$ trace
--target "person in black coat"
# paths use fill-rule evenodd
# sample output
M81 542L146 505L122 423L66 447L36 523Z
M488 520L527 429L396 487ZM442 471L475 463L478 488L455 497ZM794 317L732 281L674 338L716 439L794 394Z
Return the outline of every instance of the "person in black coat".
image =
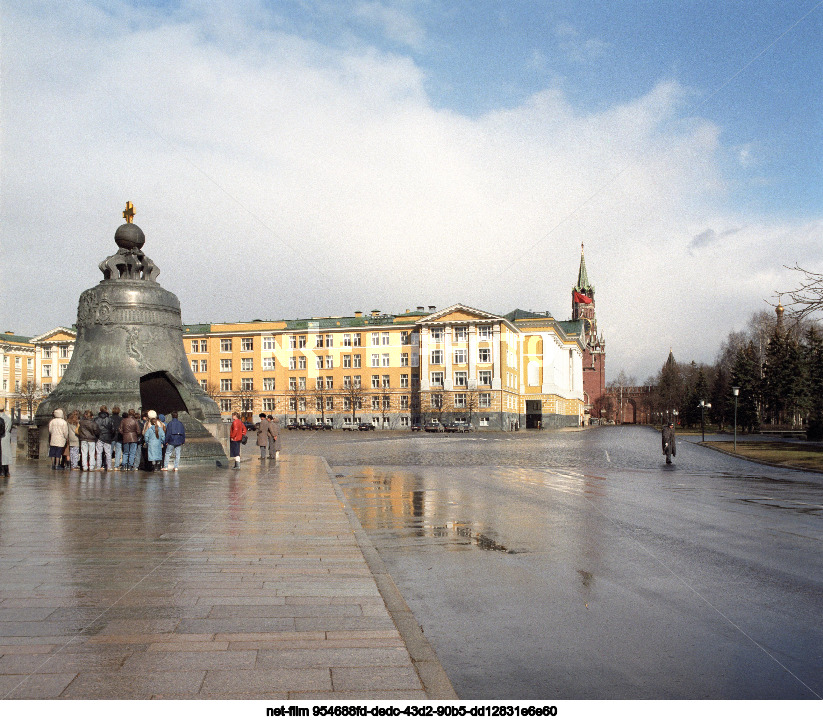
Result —
M664 427L662 433L662 449L663 453L666 457L666 463L671 465L673 456L676 456L676 441L674 427L673 423L670 423Z

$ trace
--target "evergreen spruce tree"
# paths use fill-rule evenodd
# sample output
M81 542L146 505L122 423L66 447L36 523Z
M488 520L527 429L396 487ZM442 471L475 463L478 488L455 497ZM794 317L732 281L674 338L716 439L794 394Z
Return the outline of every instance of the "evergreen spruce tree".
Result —
M805 369L806 387L806 405L809 415L809 425L807 435L809 441L823 441L823 337L813 325L807 330L803 356Z
M759 428L758 400L760 381L760 375L758 365L758 352L753 342L751 341L737 351L732 369L731 386L738 386L740 390L738 398L738 425L746 432L753 432ZM731 403L734 404L734 398L730 398Z
M714 423L717 424L720 430L724 428L733 411L729 406L728 396L730 396L729 377L725 369L722 365L718 365L717 370L711 392L711 400L712 406L711 413L711 417Z

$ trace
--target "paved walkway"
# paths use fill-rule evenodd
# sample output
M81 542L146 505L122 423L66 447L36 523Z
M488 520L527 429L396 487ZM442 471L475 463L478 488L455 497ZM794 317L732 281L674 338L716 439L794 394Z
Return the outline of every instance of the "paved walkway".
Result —
M43 463L18 463L0 498L0 698L109 698L402 699L455 698L454 690L322 458L285 455L278 465L247 460L240 470L184 468L175 474L54 472Z

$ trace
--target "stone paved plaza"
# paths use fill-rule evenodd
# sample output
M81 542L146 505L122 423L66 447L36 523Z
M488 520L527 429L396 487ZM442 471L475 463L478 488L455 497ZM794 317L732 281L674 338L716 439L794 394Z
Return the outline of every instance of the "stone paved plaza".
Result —
M277 464L247 459L239 470L187 467L174 474L54 472L41 462L18 462L0 500L0 698L73 698L294 699L455 697L452 687L321 458L288 454Z

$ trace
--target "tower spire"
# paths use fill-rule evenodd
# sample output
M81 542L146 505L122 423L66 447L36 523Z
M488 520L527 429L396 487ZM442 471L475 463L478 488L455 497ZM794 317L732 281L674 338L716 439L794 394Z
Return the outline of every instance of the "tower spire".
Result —
M574 289L580 292L585 292L593 289L589 281L585 262L584 249L584 244L581 242L581 258L577 284Z

